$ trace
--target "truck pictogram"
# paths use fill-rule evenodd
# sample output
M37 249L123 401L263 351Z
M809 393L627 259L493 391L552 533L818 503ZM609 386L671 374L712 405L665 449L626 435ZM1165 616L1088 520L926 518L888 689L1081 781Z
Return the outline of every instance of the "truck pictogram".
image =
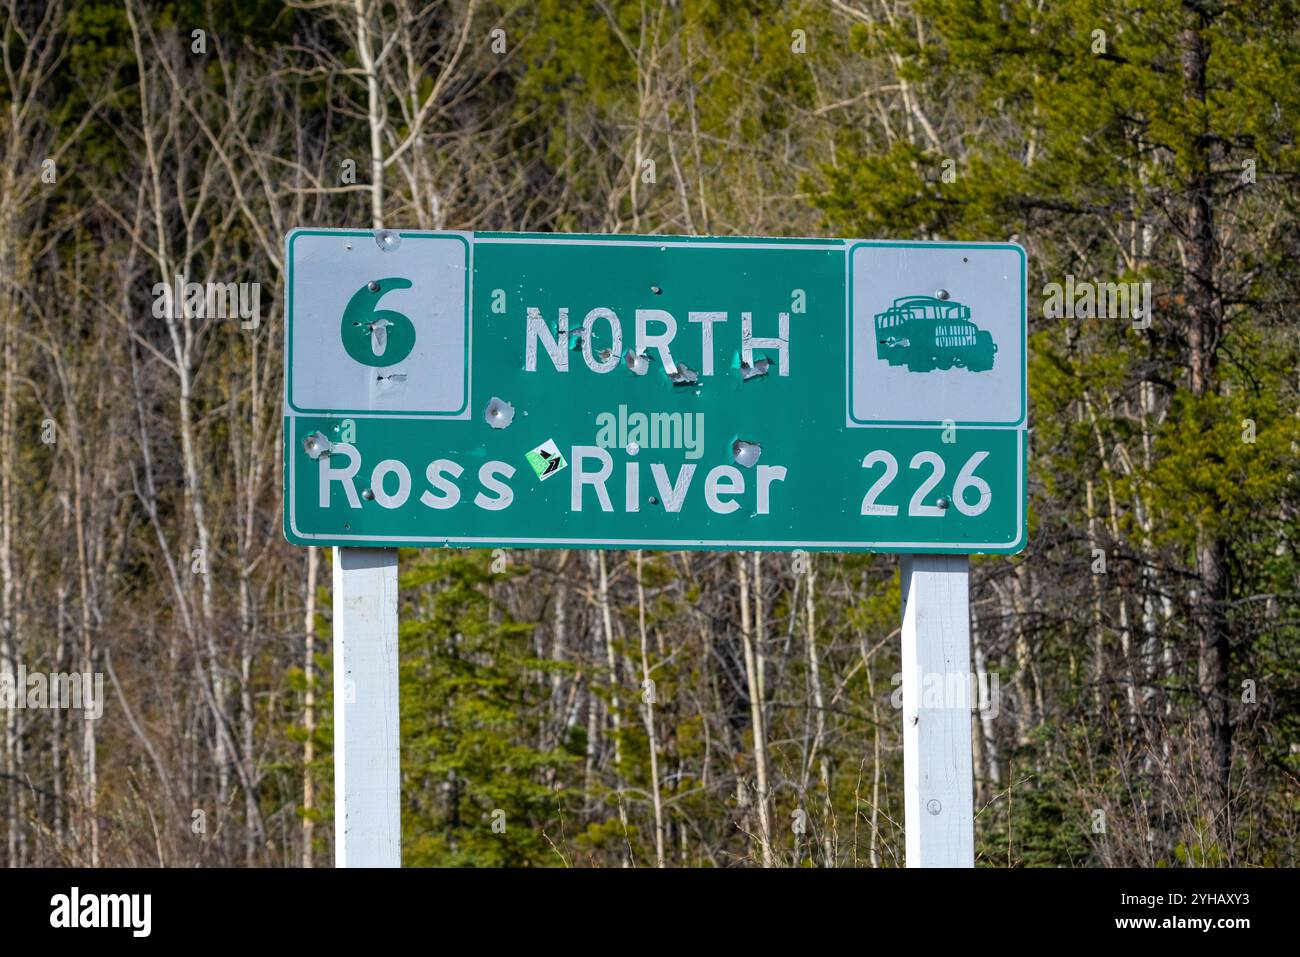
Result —
M891 366L905 365L911 373L962 368L972 372L991 371L998 347L989 332L981 329L970 320L970 307L961 303L928 296L906 296L895 299L889 308L874 316L877 357L888 361Z

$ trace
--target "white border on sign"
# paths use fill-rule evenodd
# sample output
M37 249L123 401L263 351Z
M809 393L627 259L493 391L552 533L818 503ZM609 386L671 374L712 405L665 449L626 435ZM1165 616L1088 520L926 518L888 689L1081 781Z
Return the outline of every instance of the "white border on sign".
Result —
M1022 257L1022 270L1027 282L1027 253L1018 243L998 242L910 241L866 240L845 240L845 373L845 427L861 429L926 429L943 428L943 423L862 422L853 418L851 405L853 364L852 348L851 344L854 318L852 308L852 250L863 243L879 246L946 246L962 248L978 248L983 247L1001 249L1012 247L1019 249ZM987 430L1004 431L1014 429L1025 430L1028 424L1027 357L1027 290L1022 290L1020 331L1021 343L1020 391L1023 414L1019 423L1015 425L992 423L963 423L958 426L961 430Z
M461 414L379 411L301 412L291 407L288 384L291 371L289 358L293 353L290 347L294 321L292 310L287 310L284 324L285 388L282 400L283 414L290 419L296 416L317 418L335 416L348 419L374 419L436 421L463 421L472 418L473 326L472 308L474 275L474 233L462 231L431 231L394 229L401 236L426 237L458 237L465 242L467 250L467 281L465 311L466 325L465 408ZM285 239L286 264L291 264L292 240L297 233L315 234L330 233L345 235L372 234L378 230L335 228L298 227L290 230ZM293 304L293 298L289 289L286 302Z
M407 545L443 545L541 547L550 546L637 547L792 550L802 548L894 551L941 550L969 553L985 551L1012 552L1021 548L1025 538L1025 423L1017 427L993 425L962 425L963 430L1017 431L1016 540L1010 543L854 541L794 541L714 539L613 539L469 536L390 536L301 533L296 524L296 477L297 455L288 454L288 517L292 534L307 542L351 542L378 547ZM659 245L683 248L748 248L806 250L842 250L845 262L845 380L846 426L855 428L936 429L936 424L865 424L852 422L847 415L851 362L847 351L852 323L849 274L851 266L849 251L860 239L811 240L797 243L761 240L743 242L675 237L642 237L634 239L612 239L601 236L490 236L450 231L395 230L409 235L445 235L452 232L467 238L469 247L469 321L467 348L472 348L473 254L475 244L636 246ZM296 419L328 417L328 413L305 415L286 408L288 449L296 449ZM410 414L397 417L385 412L350 414L345 417L449 421L447 416ZM1006 247L1006 243L934 243L942 245ZM348 233L358 230L337 229L314 231ZM472 377L472 351L467 376ZM467 377L467 389L472 387L472 379ZM471 417L469 408L461 418ZM910 240L897 245L915 245Z

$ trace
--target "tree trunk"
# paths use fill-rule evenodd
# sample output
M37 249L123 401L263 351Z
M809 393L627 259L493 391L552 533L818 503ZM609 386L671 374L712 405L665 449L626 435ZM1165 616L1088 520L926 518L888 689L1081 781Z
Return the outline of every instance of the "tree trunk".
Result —
M639 623L640 652L643 680L643 691L644 717L648 738L653 806L655 823L656 867L665 867L664 834L664 825L659 776L658 757L659 744L656 730L654 708L658 691L650 676L648 653L644 581L642 577L642 551L638 549L635 553L636 563Z
M305 636L304 661L304 699L303 798L302 844L301 863L304 868L313 868L313 856L315 792L313 767L315 756L314 738L315 726L315 679L316 597L319 573L320 549L314 546L307 549L306 587L304 623Z
M741 634L746 671L747 691L750 701L751 723L754 747L756 782L756 800L760 829L761 855L762 867L769 868L773 866L768 800L767 753L763 714L763 695L755 647L755 639L751 632L751 619L749 601L749 580L744 553L737 554L741 615Z
M1202 729L1205 740L1204 767L1210 802L1211 832L1221 851L1229 853L1232 833L1230 776L1234 728L1230 708L1229 676L1231 651L1224 611L1229 591L1225 540L1202 526L1196 543L1196 571L1200 582L1193 602L1197 639L1197 678L1202 710ZM1201 135L1191 144L1189 194L1184 249L1186 268L1189 360L1191 389L1197 399L1218 394L1217 353L1222 325L1216 285L1217 247L1214 222L1213 173L1221 152L1217 138ZM1199 111L1205 108L1207 93L1206 67L1211 53L1206 33L1213 17L1207 12L1190 9L1179 40L1185 95Z
M599 577L598 590L598 603L602 618L607 663L609 670L610 709L614 755L616 789L619 817L624 833L627 833L628 819L623 797L624 789L624 780L621 732L621 701L619 691L619 674L608 591L608 576L604 550L595 551ZM624 857L623 866L631 866L631 859Z
M825 706L821 684L820 665L816 644L816 627L815 610L816 584L815 569L810 555L805 608L807 628L806 641L810 679L815 713L815 734L808 758L809 764L816 761L818 768L823 810L821 822L824 863L827 867L835 867L834 810L830 790L829 762L824 749L825 739Z

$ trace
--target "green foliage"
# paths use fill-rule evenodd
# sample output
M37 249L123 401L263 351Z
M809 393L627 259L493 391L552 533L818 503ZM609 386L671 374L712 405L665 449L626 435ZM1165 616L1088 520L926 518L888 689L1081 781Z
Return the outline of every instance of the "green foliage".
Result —
M1296 630L1283 615L1261 611L1260 597L1290 592L1298 576L1296 510L1300 439L1295 382L1294 271L1277 258L1279 247L1296 250L1294 183L1300 175L1296 125L1300 95L1287 78L1300 66L1300 6L1292 2L1209 6L1205 15L1178 1L1072 0L1042 4L915 0L912 17L894 16L853 26L852 45L867 64L889 67L903 99L898 122L841 129L836 158L804 181L830 227L848 235L1019 240L1031 254L1030 303L1044 303L1047 281L1151 282L1155 301L1149 330L1133 329L1126 318L1057 318L1030 306L1031 546L1026 562L1059 562L1067 592L1078 595L1079 612L1063 611L1034 634L1034 659L1061 704L1073 702L1082 721L1090 702L1124 707L1100 676L1106 662L1131 655L1136 619L1161 633L1149 643L1186 665L1139 693L1194 709L1200 702L1179 691L1198 679L1195 622L1184 618L1199 599L1191 582L1133 602L1122 596L1154 580L1182 581L1198 574L1197 550L1212 542L1228 556L1228 625L1236 670L1224 687L1252 678L1290 702L1295 694ZM1140 834L1167 827L1170 813L1188 822L1183 833L1211 830L1210 816L1169 794L1149 762L1131 756L1124 724L1105 719L1106 731L1081 738L1029 734L1017 745L1017 762L1031 761L1037 772L980 825L983 854L993 861L1067 865L1081 861L1079 774L1068 755L1101 751L1167 816L1125 823ZM1199 196L1210 196L1216 246L1213 342L1194 341L1196 277L1188 275L1189 219ZM1187 839L1160 860L1205 865L1230 860L1224 841ZM1209 49L1203 101L1185 73L1184 56L1194 43ZM1288 706L1260 701L1267 716L1234 711L1246 733ZM1092 799L1120 800L1113 783L1091 783ZM1103 578L1089 573L1096 550L1109 556L1112 567ZM1149 659L1129 658L1128 669L1158 671ZM1271 800L1283 804L1280 778Z
M403 610L400 629L404 858L408 865L465 866L516 866L560 863L547 837L559 844L565 796L546 782L572 766L576 756L561 745L543 747L537 743L546 702L535 686L518 680L524 674L554 666L529 652L532 624L516 621L493 598L493 585L510 577L491 573L488 552L418 552L402 576Z
M978 861L993 866L1294 864L1300 844L1300 507L1300 346L1295 335L1300 222L1300 4L1112 0L911 0L901 3L455 1L421 6L369 5L388 51L380 72L380 149L391 151L412 131L412 108L436 89L420 139L385 167L384 221L402 228L439 219L449 228L1018 240L1030 253L1030 550L972 561L974 625L1003 697L979 776ZM352 6L251 0L133 4L142 36L139 56L122 3L84 0L51 28L59 65L27 91L0 74L0 298L12 452L5 509L18 657L50 667L88 643L111 661L136 720L96 727L106 862L238 862L297 863L295 816L317 823L312 851L323 863L334 809L328 588L319 589L312 729L305 722L302 555L279 540L278 329L195 326L183 402L176 342L148 308L159 270L262 282L264 315L279 297L278 232L293 225L369 225L370 129ZM723 867L758 863L757 766L735 555L641 555L607 552L608 595L586 553L527 552L496 573L486 552L429 551L403 555L400 661L405 864L465 866L646 866L654 861L656 782L671 863ZM749 591L751 622L760 608L773 855L779 864L823 863L895 866L903 860L897 566L892 556L808 556L816 583L788 556L764 555ZM45 716L28 715L6 765L36 793L80 794L79 736L40 751L56 733ZM1045 286L1065 280L1152 283L1152 322L1048 315ZM88 854L76 816L12 789L34 837L24 845L60 863ZM1206 704L1223 690L1232 733L1230 822L1206 803ZM1206 618L1222 619L1228 672L1210 694L1201 686ZM171 781L147 821L120 785L155 767ZM12 64L39 40L40 4L20 4L25 30L5 34ZM201 504L207 517L210 579L187 573ZM1206 606L1200 555L1223 554L1223 597ZM1203 98L1183 70L1186 47L1209 48ZM1208 214L1209 264L1194 276L1194 210ZM195 843L184 813L202 805L221 825ZM41 160L64 146L57 185L38 182ZM46 417L59 426L54 446L33 438ZM355 160L359 182L340 187L341 160ZM188 446L202 464L197 485L182 467ZM813 706L812 643L825 708ZM197 28L208 30L208 54L189 49Z

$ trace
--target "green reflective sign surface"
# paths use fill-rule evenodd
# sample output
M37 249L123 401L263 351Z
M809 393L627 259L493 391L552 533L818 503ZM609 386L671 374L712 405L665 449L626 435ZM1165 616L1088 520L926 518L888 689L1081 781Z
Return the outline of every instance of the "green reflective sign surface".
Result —
M823 549L913 552L1014 552L1024 543L1024 256L1017 245L398 232L397 241L366 231L296 230L286 240L290 267L286 330L285 533L303 545Z

